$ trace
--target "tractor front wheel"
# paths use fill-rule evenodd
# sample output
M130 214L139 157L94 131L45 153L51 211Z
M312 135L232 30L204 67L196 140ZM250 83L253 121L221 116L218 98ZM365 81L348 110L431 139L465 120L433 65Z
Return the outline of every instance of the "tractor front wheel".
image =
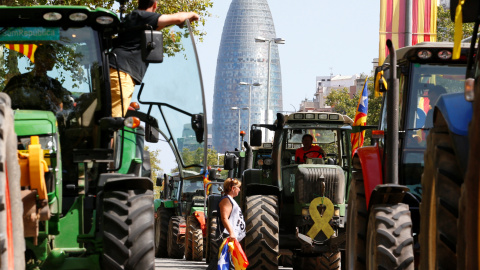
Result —
M171 211L162 206L157 209L157 218L155 222L155 247L156 257L160 258L164 258L168 257L167 243L169 222L172 215Z
M103 232L104 236L103 251L103 264L105 269L136 269L134 270L154 269L155 255L154 237L153 190L137 189L139 190L124 190L106 191L104 196L103 209Z
M251 269L278 269L279 239L279 226L278 201L277 197L272 195L256 195L246 197L246 229L245 246L246 253L249 263Z
M365 269L366 257L365 247L366 247L367 218L368 218L367 213L365 191L362 170L353 173L353 179L350 187L347 212L348 220L346 224L347 228L346 255L346 269L358 269L360 270Z
M370 213L367 230L367 269L414 269L413 241L412 232L412 221L408 205L400 203L395 205L373 205Z
M186 229L185 250L185 256L187 260L200 261L203 259L203 234L199 223L195 216L192 215L187 217ZM188 253L188 258L187 256Z
M180 232L180 224L185 223L184 218L179 216L175 216L170 219L168 229L167 246L168 256L171 258L178 259L182 259L184 256L184 244L178 244L178 235Z
M25 244L23 220L23 206L21 194L20 179L20 169L17 158L17 137L14 131L14 127L13 112L10 106L10 99L5 93L0 93L0 135L0 167L0 261L0 269L25 269Z
M206 259L209 264L210 260L214 260L214 261L218 260L218 252L219 246L218 244L216 232L217 228L217 220L216 216L212 216L214 217L208 217L208 230L206 248Z

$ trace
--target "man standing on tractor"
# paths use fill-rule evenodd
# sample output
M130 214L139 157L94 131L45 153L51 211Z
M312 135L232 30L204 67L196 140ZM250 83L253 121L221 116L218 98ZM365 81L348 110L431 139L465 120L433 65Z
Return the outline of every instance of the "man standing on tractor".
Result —
M141 38L140 31L133 28L138 28L144 25L148 25L152 26L153 30L159 30L171 25L181 25L187 20L196 22L199 18L198 14L191 12L180 12L173 14L160 14L155 12L157 9L157 0L138 0L138 8L126 16L124 24L126 31L119 33L118 37L114 44L113 52L110 56L110 71L112 99L112 117L122 117L126 112L133 94L135 85L139 85L142 81L148 67L148 63L143 62L141 56ZM123 107L120 100L122 96L120 90L123 92Z
M302 141L303 147L297 149L295 155L296 164L297 163L305 163L307 157L316 158L321 158L325 157L325 153L321 147L317 145L312 145L313 140L313 136L309 134L304 134L302 138Z

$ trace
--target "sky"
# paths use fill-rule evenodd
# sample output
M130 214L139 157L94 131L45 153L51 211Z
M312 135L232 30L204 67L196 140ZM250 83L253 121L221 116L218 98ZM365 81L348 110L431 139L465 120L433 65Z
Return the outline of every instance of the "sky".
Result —
M277 37L285 39L285 44L278 46L279 50L282 79L283 103L283 109L287 111L298 110L301 101L307 99L312 100L316 89L316 76L337 75L371 74L373 68L372 59L378 57L378 41L380 1L370 0L365 1L343 0L328 1L324 0L269 0L269 6L274 22ZM197 43L197 47L205 91L208 123L212 122L212 111L215 75L218 53L223 27L231 0L212 0L214 6L209 10L213 17L206 18L206 24L203 29L207 34L202 42ZM176 166L174 158L169 148L162 148L160 167L168 172Z

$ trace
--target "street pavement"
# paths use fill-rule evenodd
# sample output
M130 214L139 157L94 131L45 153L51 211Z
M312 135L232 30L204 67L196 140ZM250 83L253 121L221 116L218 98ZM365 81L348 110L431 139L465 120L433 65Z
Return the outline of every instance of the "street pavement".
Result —
M155 270L202 270L207 268L207 263L206 265L205 258L202 262L187 261L184 259L174 259L156 258L155 263ZM279 270L286 270L291 269L293 268L289 268L279 267Z

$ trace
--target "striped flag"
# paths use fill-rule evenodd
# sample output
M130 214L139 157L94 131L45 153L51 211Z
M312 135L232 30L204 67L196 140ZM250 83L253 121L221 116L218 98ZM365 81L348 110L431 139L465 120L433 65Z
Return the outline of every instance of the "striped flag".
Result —
M229 238L226 238L221 245L219 249L219 258L217 266L217 270L230 270L230 263L232 263L235 270L244 270L248 267L249 263L247 258L240 244L236 239L232 242L229 241Z
M365 126L366 124L368 108L368 95L367 82L368 78L366 78L363 89L358 102L356 113L354 120L353 126ZM352 152L352 157L355 152L357 148L363 146L365 134L365 130L360 132L353 133L351 134Z
M37 45L33 44L5 44L6 48L16 51L25 55L26 56L34 63L34 53L37 47Z
M386 47L386 40L391 39L396 49L408 46L405 44L406 24L406 5L407 1L410 1L412 8L411 20L412 30L411 45L426 41L436 42L436 38L437 26L436 22L437 18L437 0L380 0L380 16L379 39L379 65L382 65L388 53L388 49Z

